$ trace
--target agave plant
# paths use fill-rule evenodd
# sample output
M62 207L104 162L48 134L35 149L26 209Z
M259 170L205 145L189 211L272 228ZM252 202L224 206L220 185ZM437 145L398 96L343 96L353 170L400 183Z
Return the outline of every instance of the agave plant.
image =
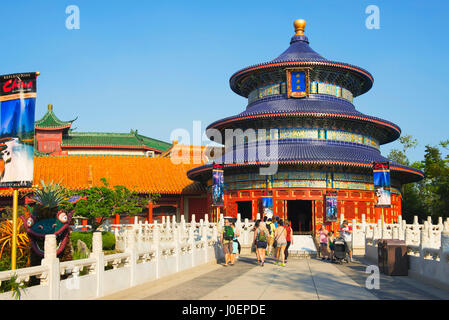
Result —
M37 205L43 208L51 209L58 208L66 200L67 194L66 189L59 184L54 184L51 182L46 185L44 181L41 180L42 188L35 191L34 199L37 203Z

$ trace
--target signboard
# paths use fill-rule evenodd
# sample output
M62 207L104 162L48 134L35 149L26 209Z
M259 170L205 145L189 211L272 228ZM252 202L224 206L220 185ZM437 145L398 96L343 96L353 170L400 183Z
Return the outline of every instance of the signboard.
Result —
M22 187L31 187L33 180L34 136L35 111L36 89L36 81L37 73L19 73L0 76L0 181L0 188L11 187L15 188Z
M390 171L389 162L374 162L373 165L374 189L375 195L375 207L391 207L391 196L390 175Z
M337 221L337 192L335 191L327 191L326 194L326 221L331 221L329 222Z
M222 165L214 164L212 172L212 194L213 206L217 206L220 207L224 206L224 173Z
M309 78L308 69L287 69L287 92L289 98L293 97L294 98L301 98L306 97L309 93Z

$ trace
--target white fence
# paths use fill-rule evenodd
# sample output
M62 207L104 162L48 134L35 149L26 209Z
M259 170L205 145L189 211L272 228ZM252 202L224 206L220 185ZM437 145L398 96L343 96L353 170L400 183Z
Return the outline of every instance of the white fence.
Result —
M373 226L365 226L365 230L360 224L355 224L358 228L352 244L361 247L360 243L363 239L365 243L363 247L365 253L365 257L370 261L378 264L378 242L383 239L395 239L404 240L407 246L407 253L409 261L409 268L408 272L411 277L423 280L441 288L449 289L449 219L444 222L440 218L437 225L433 225L430 216L424 224L418 224L418 220L416 216L413 224L407 224L399 218L398 224L388 224L383 226L379 223Z
M369 252L364 252L372 248L365 248L366 241L372 239L394 239L405 240L408 246L409 245L419 246L422 241L424 241L426 247L439 249L441 245L441 233L445 228L449 227L449 218L443 223L441 216L436 225L432 224L430 216L424 224L418 224L418 217L415 216L413 224L407 224L405 220L404 221L400 215L398 218L398 223L390 224L383 223L379 219L377 223L365 223L365 216L363 213L361 222L357 222L354 218L350 224L353 228L352 242L355 255L369 255ZM342 214L341 221L344 221L344 216Z
M28 282L31 277L36 277L38 284L27 288L20 299L30 300L41 299L92 299L100 297L203 264L223 259L222 246L217 242L219 229L223 226L224 221L222 216L218 224L210 223L207 219L196 222L194 214L190 223L185 223L183 215L179 223L164 217L162 224L138 223L136 218L134 225L110 225L116 237L116 249L123 253L105 255L102 249L102 241L101 232L94 232L92 243L92 253L85 259L64 262L60 262L56 255L57 245L55 235L46 235L44 249L45 255L40 266L0 272L0 281L8 281L16 273L19 282ZM252 228L254 224L245 219L244 223L237 221L236 228L240 234L239 239L242 246L250 246L252 242ZM14 299L10 292L0 294L0 300Z

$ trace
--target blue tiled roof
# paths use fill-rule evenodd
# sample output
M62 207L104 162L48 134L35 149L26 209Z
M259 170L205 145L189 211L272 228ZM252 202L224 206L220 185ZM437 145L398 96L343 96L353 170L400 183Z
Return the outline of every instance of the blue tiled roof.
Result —
M324 95L310 95L309 98L301 99L288 99L281 95L259 100L249 105L245 111L239 114L215 121L206 128L217 128L223 122L234 122L243 117L259 116L264 115L272 115L277 117L281 114L294 116L299 113L313 114L320 117L330 117L332 116L342 118L346 116L362 118L360 121L371 121L389 131L390 139L380 142L385 143L396 140L400 135L401 129L396 125L388 121L378 118L366 115L356 110L353 104L345 100ZM378 124L377 121L385 123L387 125Z
M316 52L309 46L309 42L307 36L303 35L296 35L291 38L289 49L288 47L280 56L270 62L298 61L327 61L327 59L323 57Z
M329 141L321 141L305 139L280 140L277 149L277 154L270 154L269 143L266 147L266 156L258 154L258 147L255 143L244 146L237 146L234 150L218 159L214 160L217 163L223 163L226 165L235 165L256 164L277 161L286 163L291 162L300 161L307 165L319 162L324 162L350 166L365 165L369 165L373 162L384 162L390 160L382 156L377 149L370 147L347 142ZM414 172L401 172L403 181L408 182L419 181L422 177L422 172L416 169L405 166L395 162L391 162L391 166L407 170L411 170ZM207 168L212 165L208 164L194 169L187 173L190 179L195 176L195 172ZM262 148L261 152L265 151Z
M268 68L280 68L274 64L280 63L283 64L282 68L288 66L288 64L295 65L295 63L310 63L310 65L320 65L340 69L345 72L351 72L356 74L362 78L361 84L362 90L360 94L368 91L372 86L374 80L372 75L364 69L351 64L329 60L323 57L312 49L309 45L308 38L304 35L296 35L291 38L290 46L279 56L273 60L257 64L241 69L233 74L230 79L230 85L232 90L238 94L242 94L238 88L239 81L249 73L253 72L253 69Z

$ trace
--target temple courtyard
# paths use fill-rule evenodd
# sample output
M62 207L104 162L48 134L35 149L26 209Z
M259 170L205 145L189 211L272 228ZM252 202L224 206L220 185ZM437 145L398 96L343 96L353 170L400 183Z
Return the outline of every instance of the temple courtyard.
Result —
M388 276L380 273L379 289L367 289L365 285L367 277L371 274L366 273L367 262L362 258L355 258L353 263L341 265L322 261L315 258L308 259L290 258L285 267L274 265L274 261L270 256L263 267L258 266L254 255L241 256L234 266L225 267L214 262L193 268L188 270L103 297L102 300L117 299L124 300L128 299L137 300L442 300L449 300L449 291L445 291L407 276Z

